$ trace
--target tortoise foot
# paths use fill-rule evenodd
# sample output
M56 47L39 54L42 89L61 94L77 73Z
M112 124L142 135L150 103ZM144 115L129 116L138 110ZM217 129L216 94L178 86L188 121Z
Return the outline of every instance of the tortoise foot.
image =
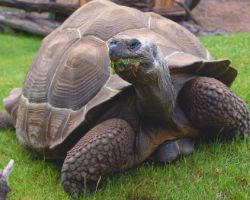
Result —
M232 130L225 133L222 133L221 138L221 139L225 139L227 141L231 141L235 139L237 140L240 139L248 139L248 133L245 133L244 130Z
M194 140L187 138L180 138L180 139L172 141L167 141L162 144L155 150L153 154L151 154L150 158L155 161L162 162L171 162L178 158L180 155L185 156L192 153L194 150Z
M235 94L225 85L219 81L212 78L201 77L192 80L187 83L182 89L179 99L185 113L188 118L193 124L202 129L208 129L215 130L210 133L213 137L218 136L225 139L230 140L234 138L238 135L238 131L241 132L239 137L248 137L250 124L249 112L247 107L243 100L241 99Z
M96 190L97 183L106 178L110 174L114 172L126 169L130 167L129 163L130 163L129 159L132 152L132 148L134 141L134 133L130 125L126 121L119 119L110 119L100 124L92 129L68 152L62 168L62 184L66 192L67 192L76 197L84 192L84 188L86 187L85 193L87 194ZM86 186L84 184L86 181Z

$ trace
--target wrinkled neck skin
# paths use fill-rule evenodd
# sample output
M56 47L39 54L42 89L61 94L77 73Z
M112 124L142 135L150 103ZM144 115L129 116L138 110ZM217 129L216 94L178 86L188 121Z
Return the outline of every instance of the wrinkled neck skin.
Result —
M134 84L136 91L136 107L138 111L138 115L140 116L140 120L144 126L144 129L140 134L138 139L137 152L131 160L134 166L140 163L148 157L155 149L159 144L159 139L162 143L164 136L161 135L164 134L166 138L168 134L171 134L171 130L176 128L177 131L178 127L174 119L174 106L176 95L174 88L172 84L170 74L165 62L164 61L163 71L159 73L156 80L152 84L146 85ZM148 137L147 133L150 133L150 137Z
M129 82L132 83L135 88L136 92L136 103L135 107L140 118L143 124L150 129L156 130L155 125L166 130L166 126L174 128L172 127L175 123L173 119L174 105L176 98L176 93L173 85L171 79L170 72L164 57L159 47L155 46L155 52L154 56L145 54L143 56L145 59L141 62L141 66L138 67L138 71L133 73L122 72L118 73L119 76ZM148 131L151 132L151 130Z
M135 107L137 110L143 125L146 123L153 124L159 124L165 129L164 125L171 124L172 128L174 123L173 116L174 106L176 95L171 79L169 70L163 54L159 46L155 42L148 38L134 38L127 36L123 36L125 37L113 39L110 43L110 57L116 73L123 79L131 83L136 88L136 103ZM155 130L155 127L151 128Z
M171 82L170 74L165 62L160 64L164 65L160 68L164 71L158 71L158 75L155 80L152 81L151 84L133 84L136 90L137 97L136 101L139 115L145 122L148 121L154 124L158 124L159 123L164 125L168 125L168 124L173 122L173 116L174 104L176 96L175 91Z
M134 50L129 47L132 40L128 38L128 41L115 39L110 47L111 51L110 52L111 58L114 63L114 68L117 74L123 79L131 83L135 87L134 100L131 107L134 112L129 120L126 119L133 128L135 132L135 151L128 159L127 165L131 167L138 164L150 156L157 147L163 142L167 140L175 139L178 132L180 132L181 126L180 128L174 119L174 109L177 96L170 76L170 72L163 54L157 44L148 38L139 38L141 46ZM129 62L129 59L138 59L138 61ZM118 62L121 55L124 62ZM120 110L122 115L123 110Z

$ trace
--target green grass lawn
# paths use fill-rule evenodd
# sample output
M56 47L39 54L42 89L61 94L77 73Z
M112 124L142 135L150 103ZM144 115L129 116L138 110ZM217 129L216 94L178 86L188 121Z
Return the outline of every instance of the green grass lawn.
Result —
M166 164L144 163L127 171L118 173L109 177L103 188L86 199L185 199L250 199L250 141L243 141L237 144L233 143L220 143L216 141L208 144L204 143L197 144L194 153L171 164ZM14 159L14 169L10 177L10 185L12 188L10 195L10 199L26 200L41 199L72 199L64 191L61 185L61 166L52 162L39 159L31 155L27 150L20 146L16 138L14 129L0 130L0 169L4 168L10 159ZM41 39L32 37L0 35L0 101L10 93L11 89L17 87L21 87L27 70L40 46ZM249 89L250 81L250 34L241 34L237 35L202 37L199 39L216 59L229 58L232 62L231 66L236 67L239 73L237 78L231 88L236 93L246 102L250 102L250 93ZM4 108L0 102L0 111Z

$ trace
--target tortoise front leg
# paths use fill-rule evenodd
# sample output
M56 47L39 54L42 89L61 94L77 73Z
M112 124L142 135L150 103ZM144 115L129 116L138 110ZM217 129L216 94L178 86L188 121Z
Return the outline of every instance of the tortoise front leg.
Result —
M66 192L70 193L75 198L77 198L79 194L84 193L84 189L86 188L86 193L90 193L96 190L98 180L105 178L111 173L129 168L131 162L129 161L134 141L134 133L132 128L126 121L119 119L110 119L100 124L89 131L68 153L62 168L62 184ZM84 185L84 179L86 179L86 185Z
M183 88L180 94L180 101L182 105L186 115L191 122L198 127L209 130L211 129L210 136L213 132L217 133L221 131L221 136L227 140L231 140L235 138L238 134L241 138L248 137L249 133L250 121L248 108L242 99L241 99L235 94L225 85L219 81L212 78L201 77L192 80L187 83Z

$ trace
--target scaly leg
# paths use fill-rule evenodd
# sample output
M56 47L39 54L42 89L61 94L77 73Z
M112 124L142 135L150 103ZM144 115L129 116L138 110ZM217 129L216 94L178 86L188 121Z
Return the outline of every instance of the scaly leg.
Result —
M15 127L15 126L17 115L18 108L20 96L22 95L22 88L17 88L13 89L8 97L4 98L3 102L4 102L5 111L4 109L0 114L0 130L6 127ZM10 114L11 112L11 116Z
M126 169L130 167L127 163L129 156L132 152L134 140L134 134L133 130L129 124L125 121L120 119L110 119L100 124L89 131L68 153L63 165L62 170L62 184L66 192L70 193L74 198L78 198L78 195L84 193L86 187L86 193L91 193L96 189L98 181L101 178L102 179L114 172ZM84 179L86 179L86 185L84 185Z
M182 106L188 119L195 125L202 128L209 129L214 129L217 133L221 131L221 136L227 140L231 140L236 137L239 132L240 134L240 138L248 137L249 131L250 121L248 108L242 99L241 99L235 94L225 85L219 81L212 78L200 77L190 81L185 85L180 93L180 97L179 99Z
M0 130L7 127L14 127L12 118L11 117L7 112L6 110L2 110L4 111L0 112Z

